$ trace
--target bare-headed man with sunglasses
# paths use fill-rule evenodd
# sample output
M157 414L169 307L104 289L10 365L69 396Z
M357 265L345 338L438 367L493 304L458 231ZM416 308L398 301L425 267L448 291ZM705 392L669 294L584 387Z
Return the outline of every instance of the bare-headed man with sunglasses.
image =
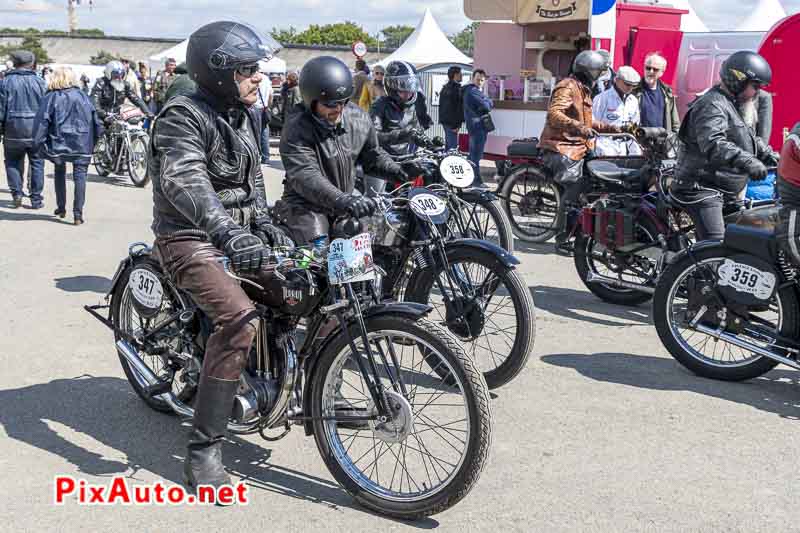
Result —
M672 133L677 133L680 127L680 119L673 90L661 80L667 68L667 60L658 53L654 52L646 56L644 67L644 76L639 87L634 90L633 94L638 98L640 107L641 126L663 128Z

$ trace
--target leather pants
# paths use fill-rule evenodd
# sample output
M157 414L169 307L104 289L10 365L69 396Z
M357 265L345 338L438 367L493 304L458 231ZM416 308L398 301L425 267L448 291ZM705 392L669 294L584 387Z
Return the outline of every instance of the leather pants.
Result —
M184 290L213 323L213 331L207 342L202 375L227 380L238 380L247 361L256 331L255 306L237 281L228 275L219 261L225 255L208 242L195 237L158 237L155 242L155 255L178 288Z

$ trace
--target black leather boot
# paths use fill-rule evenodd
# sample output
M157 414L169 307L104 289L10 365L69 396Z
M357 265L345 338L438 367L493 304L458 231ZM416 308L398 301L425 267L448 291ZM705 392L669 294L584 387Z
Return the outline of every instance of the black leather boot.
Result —
M185 483L191 488L195 488L199 485L210 485L217 487L231 483L230 477L225 470L222 461L222 442L226 433L228 420L232 410L233 400L239 384L239 380L226 380L204 376L201 380L197 395L193 426L189 439L184 468Z

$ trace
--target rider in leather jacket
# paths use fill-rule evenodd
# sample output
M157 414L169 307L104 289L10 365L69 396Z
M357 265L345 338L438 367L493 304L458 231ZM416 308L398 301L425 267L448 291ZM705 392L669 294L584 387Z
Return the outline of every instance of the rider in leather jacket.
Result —
M230 479L222 464L221 447L239 380L255 337L257 316L254 306L238 282L229 276L222 263L226 255L235 272L258 274L269 257L270 246L291 246L291 242L271 224L267 212L259 150L260 114L253 109L261 79L258 61L270 58L281 46L274 40L241 23L224 21L208 24L190 35L187 51L188 70L200 86L195 94L177 97L168 103L154 122L148 171L153 180L155 255L177 286L188 294L214 324L208 341L196 397L194 420L184 467L185 480L189 486L230 484Z
M379 146L377 134L368 115L354 103L349 102L353 89L352 74L343 62L334 57L322 56L313 59L306 63L300 75L300 89L304 100L303 111L292 116L285 126L281 137L280 152L286 175L283 197L276 205L274 211L277 222L288 228L294 240L299 243L307 243L329 234L331 217L348 213L359 218L372 214L377 206L371 199L354 193L356 165L361 163L366 171L382 176L408 178L401 167Z
M140 109L146 115L150 115L150 111L139 95L124 78L125 70L121 62L117 61L110 61L105 68L104 75L98 79L91 92L90 96L99 117L105 121L107 115L118 113L126 98Z
M418 104L420 100L419 85L418 79L411 65L402 61L392 61L386 68L384 83L387 95L378 99L373 105L370 111L378 136L379 143L384 150L395 157L409 154L412 145L419 135L422 118L418 116Z
M723 204L735 201L746 185L747 178L764 179L768 172L766 165L776 165L777 156L741 118L740 106L749 104L762 86L770 83L772 74L770 66L764 58L754 52L742 51L732 55L722 64L720 74L722 82L692 103L679 131L679 137L685 146L680 153L670 191L674 199L684 207L694 221L698 240L721 240L724 236ZM740 180L717 176L717 170L743 175Z

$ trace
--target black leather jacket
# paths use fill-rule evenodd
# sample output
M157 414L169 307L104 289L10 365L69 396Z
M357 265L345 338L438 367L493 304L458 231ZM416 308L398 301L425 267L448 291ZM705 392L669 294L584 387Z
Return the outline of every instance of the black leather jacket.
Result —
M146 114L151 113L138 94L133 90L128 82L124 82L125 86L123 91L117 91L105 77L101 77L97 81L92 90L90 96L98 115L101 119L106 117L108 113L118 113L126 98L142 110Z
M148 171L153 183L154 208L152 229L157 237L165 236L184 229L200 229L213 237L237 226L253 231L259 223L268 223L268 210L260 161L259 145L260 119L255 109L237 109L226 111L213 105L213 100L200 90L191 96L178 96L168 102L153 124Z
M774 152L757 136L752 128L746 125L736 108L733 98L716 86L692 103L679 131L679 137L684 145L679 157L675 173L677 183L674 188L678 189L691 187L696 183L702 183L707 186L715 186L714 173L718 170L726 170L730 172L741 172L749 159L756 158L768 164L773 164Z
M315 117L311 111L304 107L302 112L295 114L284 127L281 138L280 151L286 174L283 197L276 205L274 211L277 221L289 229L296 243L304 243L327 233L328 217L334 215L333 204L341 196L354 190L357 164L361 164L366 172L385 177L394 177L402 175L402 168L389 157L379 146L376 133L369 116L354 103L350 103L344 109L341 122L333 128Z
M405 155L409 153L409 148L413 130L420 127L420 121L417 114L417 106L401 107L391 97L385 96L378 99L373 105L370 112L377 133L380 146L388 153L395 156Z

